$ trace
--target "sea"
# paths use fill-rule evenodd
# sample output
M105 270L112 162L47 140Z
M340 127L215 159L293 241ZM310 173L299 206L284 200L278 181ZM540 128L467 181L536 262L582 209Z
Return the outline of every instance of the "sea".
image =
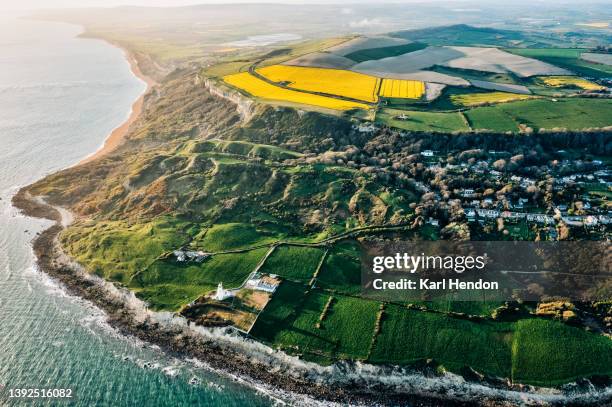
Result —
M105 315L90 303L66 293L60 285L38 270L32 250L32 239L51 223L23 216L11 204L11 198L20 188L58 170L73 165L99 148L108 134L129 116L131 105L145 89L145 84L132 74L122 51L100 40L79 38L82 28L74 25L28 20L15 15L0 15L0 406L194 406L263 406L280 403L277 399L235 378L227 377L200 364L167 356L156 347L119 334L105 322ZM72 389L72 399L9 399L10 389L55 389Z

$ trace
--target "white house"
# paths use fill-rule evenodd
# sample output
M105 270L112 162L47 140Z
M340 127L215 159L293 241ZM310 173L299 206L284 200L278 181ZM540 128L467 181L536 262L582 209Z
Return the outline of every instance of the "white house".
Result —
M259 273L255 273L249 278L245 284L245 287L253 289L270 293L274 293L280 282L276 275L263 275Z

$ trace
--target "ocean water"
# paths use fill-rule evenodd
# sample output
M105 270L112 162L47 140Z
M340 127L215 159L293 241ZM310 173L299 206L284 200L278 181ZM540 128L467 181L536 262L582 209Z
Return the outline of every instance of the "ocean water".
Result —
M111 130L126 120L132 103L145 88L144 84L132 75L121 51L101 41L75 38L82 29L68 24L30 21L0 14L0 405L150 406L227 405L256 406L273 404L273 399L249 387L187 362L168 357L155 348L120 335L105 323L104 315L89 303L68 295L54 282L37 270L30 242L49 222L23 217L10 204L11 197L19 188L57 170L70 166L97 149ZM37 400L21 401L7 398L9 388L71 388L75 397L69 401Z

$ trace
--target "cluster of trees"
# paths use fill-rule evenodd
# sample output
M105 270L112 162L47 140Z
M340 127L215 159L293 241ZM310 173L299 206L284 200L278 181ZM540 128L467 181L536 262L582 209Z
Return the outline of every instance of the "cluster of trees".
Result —
M593 50L593 52L600 53L612 53L612 46L608 45L597 45Z

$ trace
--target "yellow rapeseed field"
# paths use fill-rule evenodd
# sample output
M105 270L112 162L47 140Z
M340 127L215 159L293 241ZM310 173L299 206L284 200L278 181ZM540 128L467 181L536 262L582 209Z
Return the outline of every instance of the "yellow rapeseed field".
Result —
M304 93L275 86L256 77L247 72L244 72L225 76L222 79L227 83L237 88L241 89L254 96L264 99L283 101L317 106L329 109L339 110L362 109L369 109L368 105L360 103L336 99L329 97Z
M425 83L421 81L411 80L389 79L383 79L380 90L379 95L383 97L394 98L405 98L416 99L421 98L425 91Z
M488 92L484 93L472 93L453 95L449 96L452 102L463 106L475 106L493 103L501 103L519 100L529 99L535 97L530 95L501 92Z
M274 82L283 83L287 86L293 89L324 93L334 95L370 102L377 102L378 98L376 91L380 79L375 77L346 70L338 69L292 66L278 65L273 65L256 70L259 74Z
M601 90L605 88L601 86L588 80L573 76L550 76L548 77L542 77L540 78L546 85L554 87L576 86L585 90Z

